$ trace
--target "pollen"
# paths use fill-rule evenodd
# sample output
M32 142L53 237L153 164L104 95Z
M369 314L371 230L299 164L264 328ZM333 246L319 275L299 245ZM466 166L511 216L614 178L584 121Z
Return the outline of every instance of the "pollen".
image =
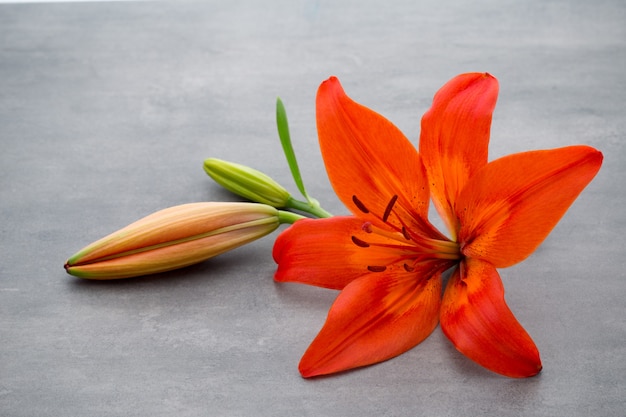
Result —
M387 268L388 267L384 266L370 265L372 266L367 266L367 269L372 272L384 272Z
M368 214L369 212L369 211L365 205L355 196L357 195L353 195L352 198L353 201L356 206L359 210L365 214Z
M382 218L383 222L387 223L389 217L398 198L398 196L394 195L389 202L385 210Z
M370 246L370 244L354 236L352 236L352 240L354 244L360 247L365 248L366 248Z

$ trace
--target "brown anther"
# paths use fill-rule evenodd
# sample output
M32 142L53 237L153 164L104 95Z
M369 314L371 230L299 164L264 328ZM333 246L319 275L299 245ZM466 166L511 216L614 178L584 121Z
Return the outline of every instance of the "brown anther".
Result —
M403 226L401 230L403 235L406 240L411 240L411 236L409 234L407 229Z
M405 270L405 271L409 272L413 272L415 269L414 267L410 266L409 265L405 263L403 266Z
M353 195L352 198L353 201L357 208L362 212L366 214L370 212L369 211L365 205L355 196L357 195Z
M382 220L386 223L398 198L398 196L394 195L389 202L385 210L383 215Z
M374 265L372 266L368 266L367 269L371 272L382 272L386 270L386 266L378 266Z
M354 244L355 244L360 247L366 248L370 246L368 243L354 236L351 237L351 238Z

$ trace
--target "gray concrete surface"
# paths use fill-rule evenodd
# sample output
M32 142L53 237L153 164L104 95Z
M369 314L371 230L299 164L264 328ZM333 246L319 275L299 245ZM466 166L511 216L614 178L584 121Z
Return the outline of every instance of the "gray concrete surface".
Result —
M0 416L622 416L626 415L625 235L626 3L618 0L580 1L344 1L285 0L279 1L0 4L0 361ZM118 282L89 282L67 276L62 267L66 258L84 245L153 211L185 202L236 199L213 184L202 171L202 159L213 156L255 166L295 189L280 151L274 124L274 101L280 95L288 110L295 145L309 191L334 213L345 212L329 187L316 142L313 98L320 81L337 74L350 96L387 116L417 142L420 118L436 90L453 75L469 71L488 71L500 79L501 91L492 129L491 157L532 149L583 143L600 148L605 154L604 167L537 252L525 262L501 272L511 309L537 342L545 368L537 378L512 381L487 372L458 354L438 329L422 345L386 363L326 378L303 380L296 371L299 358L321 326L336 292L273 282L272 236L208 262L176 272Z

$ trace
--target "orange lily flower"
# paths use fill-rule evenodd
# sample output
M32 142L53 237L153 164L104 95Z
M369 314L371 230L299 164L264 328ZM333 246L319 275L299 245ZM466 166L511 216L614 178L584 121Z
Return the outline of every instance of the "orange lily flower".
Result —
M323 219L297 221L279 236L272 252L278 267L274 280L295 282L342 290L330 310L326 322L302 358L298 369L304 377L328 374L383 361L407 351L425 339L440 322L443 332L462 354L494 372L511 377L529 377L543 369L537 347L505 303L503 285L496 269L510 266L527 258L540 244L601 167L602 153L585 145L512 154L488 163L487 156L491 120L498 93L498 81L489 74L473 73L456 76L436 93L431 109L423 116L419 151L384 117L350 99L334 76L321 84L317 97L317 127L322 154L333 189L353 215ZM427 219L430 198L448 228L449 237L437 230ZM442 272L454 267L442 297Z

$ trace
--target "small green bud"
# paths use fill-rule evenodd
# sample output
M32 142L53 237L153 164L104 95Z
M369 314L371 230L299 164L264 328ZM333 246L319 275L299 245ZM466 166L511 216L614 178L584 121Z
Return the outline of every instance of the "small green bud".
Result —
M265 204L279 208L286 207L291 197L287 190L267 175L259 171L243 165L214 158L209 158L204 161L204 169L209 176L219 184L228 190L251 201Z

